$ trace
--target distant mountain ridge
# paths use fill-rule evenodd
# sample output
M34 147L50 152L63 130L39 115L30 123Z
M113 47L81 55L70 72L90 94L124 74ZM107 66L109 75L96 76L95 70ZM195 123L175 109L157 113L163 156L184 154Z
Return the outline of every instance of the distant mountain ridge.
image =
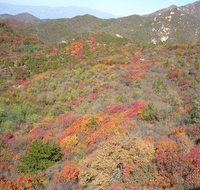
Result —
M74 17L78 15L83 15L88 14L93 15L99 18L105 19L110 18L114 18L115 16L111 14L105 12L92 9L83 7L72 6L64 7L58 7L38 6L31 6L13 5L5 3L0 3L0 13L5 13L13 15L25 12L27 12L41 19L51 19L66 18L70 18Z
M44 21L26 29L26 33L27 32L31 34L36 35L42 40L47 43L58 43L64 40L70 40L76 37L80 36L89 35L93 33L103 32L111 35L116 37L119 36L126 38L138 44L147 44L170 43L191 43L200 40L200 0L194 3L179 7L173 5L169 7L144 16L136 15L129 16L116 19L100 19L90 15L78 16L70 19L66 19L48 20Z
M36 22L40 20L40 19L28 13L21 13L16 15L4 14L0 15L0 19L5 19L3 20L10 19L14 19L21 22Z

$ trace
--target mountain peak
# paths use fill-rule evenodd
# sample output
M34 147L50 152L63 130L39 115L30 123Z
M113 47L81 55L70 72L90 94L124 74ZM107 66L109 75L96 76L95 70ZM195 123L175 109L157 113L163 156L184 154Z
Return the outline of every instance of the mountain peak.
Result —
M28 22L33 22L41 20L40 19L36 17L29 13L25 12L23 13L21 13L14 16L15 19L19 21Z
M177 6L173 4L174 5L169 6L168 9L173 9L177 8Z

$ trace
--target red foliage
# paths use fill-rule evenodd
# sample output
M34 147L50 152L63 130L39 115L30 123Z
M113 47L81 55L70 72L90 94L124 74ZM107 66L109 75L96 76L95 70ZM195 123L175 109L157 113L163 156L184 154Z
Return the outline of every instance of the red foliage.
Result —
M140 167L140 163L138 163L132 166L124 166L123 170L123 174L124 176L129 175L133 172L131 171L133 171L139 168Z
M5 144L9 144L9 143L13 142L14 138L13 134L10 132L7 132L0 134L0 138Z
M97 133L93 133L92 135L87 138L87 144L89 145L94 143L99 139L100 135Z
M138 115L145 106L147 104L143 101L140 101L130 104L116 105L111 107L107 109L107 112L110 114L122 114L126 117L132 117Z
M33 186L33 180L32 179L28 177L21 176L16 179L16 183L17 189L22 190L27 189L31 189Z
M79 39L76 40L76 41L71 44L71 55L75 57L82 57L83 53L83 42Z
M108 113L111 114L121 113L127 110L128 109L128 105L126 104L122 104L124 105L116 105L109 108L108 109Z
M200 171L200 147L197 147L196 149L191 152L191 156L195 163L196 169L197 167Z
M130 117L132 117L138 115L145 106L147 104L143 101L138 101L140 102L135 102L130 109L126 111L125 116Z
M127 66L129 67L128 71L125 74L125 76L131 78L129 79L135 80L139 79L145 76L147 71L148 71L148 70L153 64L154 63L150 63L146 61L141 62L141 60L140 62L141 56L139 55L135 57L132 57L131 60L131 64Z
M134 64L138 62L139 60L140 62L141 56L142 55L138 55L130 58L132 64Z
M71 101L70 105L73 106L80 104L85 101L84 98L85 97L77 97L79 98L75 98Z
M188 80L184 79L180 81L179 84L180 85L181 85L183 89L185 89L189 87L189 85L190 85Z
M72 121L73 123L76 117L75 116L71 116L73 115L69 112L58 116L56 119L56 123L59 123L60 127L65 128L72 124Z
M199 136L200 132L200 125L196 124L198 125L191 126L191 127L187 129L187 133L190 138L195 138Z
M50 129L49 126L40 126L36 128L35 128L29 132L31 133L28 134L29 138L29 139L36 140L37 139L38 140L42 140L44 137L45 132Z
M66 181L70 181L74 182L78 179L79 169L77 165L75 163L67 161L62 164L62 168L60 172L56 174L55 173L54 180L56 184L58 183L61 183Z
M146 74L146 70L142 69L142 70L137 72L131 77L133 81L134 80L135 80L142 77Z
M169 74L170 79L175 80L176 80L181 77L182 73L183 72L179 69L172 69Z
M10 167L8 163L6 162L1 162L0 165L0 180L5 178L4 173L10 170Z
M122 190L124 189L116 184L112 184L109 189L110 190Z
M162 141L160 141L156 148L156 163L158 171L158 173L162 176L163 180L159 182L161 183L163 187L171 186L175 186L178 184L182 184L182 181L187 180L187 176L191 178L192 174L194 174L196 170L193 164L191 156L189 154L182 152L180 152L179 148L175 141L165 140ZM193 175L193 178L197 177Z
M34 186L34 180L32 180L32 179L28 177L21 176L19 177L14 181L4 180L0 180L0 189L5 190L22 190L35 189Z

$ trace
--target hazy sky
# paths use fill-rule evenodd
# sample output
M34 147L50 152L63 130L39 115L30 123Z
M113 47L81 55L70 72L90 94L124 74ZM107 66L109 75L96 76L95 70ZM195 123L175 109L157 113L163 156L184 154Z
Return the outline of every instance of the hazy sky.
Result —
M83 7L88 7L94 9L99 10L110 13L117 16L125 16L135 14L144 14L153 12L162 8L165 8L173 4L180 6L181 5L183 5L197 1L195 0L0 0L0 2L2 2L17 5L31 5L38 6L42 5L55 6L69 6L73 5Z

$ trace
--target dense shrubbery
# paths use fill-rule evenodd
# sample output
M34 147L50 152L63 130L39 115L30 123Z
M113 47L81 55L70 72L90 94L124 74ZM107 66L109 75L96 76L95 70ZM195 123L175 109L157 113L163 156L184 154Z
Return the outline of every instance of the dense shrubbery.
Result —
M58 146L54 144L50 144L50 143L45 144L39 141L35 141L28 149L26 155L22 156L20 160L20 162L18 166L18 171L24 173L34 173L40 170L43 170L53 165L53 164L61 159L61 154L60 150Z
M196 102L195 100L192 106L192 108L189 112L186 119L186 122L193 124L196 123L200 123L200 100L196 100Z
M160 46L144 49L127 42L125 38L117 38L103 34L95 34L87 39L76 39L64 44L46 47L33 38L21 38L8 30L0 34L0 44L2 67L0 81L1 94L0 103L0 189L67 189L104 189L115 190L150 189L192 189L200 186L199 159L199 136L200 132L199 123L199 101L192 103L198 96L200 79L198 73L200 59L198 46L191 48L181 48L177 45L176 49L167 49ZM185 115L187 121L180 129ZM54 144L44 142L56 142L58 146ZM24 152L28 145L27 152ZM63 156L61 161L61 151Z
M11 129L14 130L16 129L11 127L13 126L13 127L17 125L24 124L24 123L31 124L37 121L41 117L40 115L40 111L38 107L30 104L31 103L26 102L18 103L12 103L7 99L2 99L4 98L0 99L0 123L1 129L0 127L0 132L3 132Z
M114 181L120 181L123 177L123 175L131 174L134 170L136 168L143 170L142 165L146 166L148 168L154 156L154 149L153 145L149 142L145 142L133 136L121 137L117 136L107 142L102 144L100 149L96 151L91 155L81 162L83 169L79 175L80 184L83 188L85 187L89 189L97 189L108 188L110 184ZM146 178L144 183L148 183L148 176L141 176L146 174L144 173L138 178L138 183L142 183L142 178ZM126 182L126 175L125 177L122 181ZM134 180L134 177L131 179Z
M38 45L30 44L23 44L18 50L19 52L30 53L34 53L39 51L40 49Z

